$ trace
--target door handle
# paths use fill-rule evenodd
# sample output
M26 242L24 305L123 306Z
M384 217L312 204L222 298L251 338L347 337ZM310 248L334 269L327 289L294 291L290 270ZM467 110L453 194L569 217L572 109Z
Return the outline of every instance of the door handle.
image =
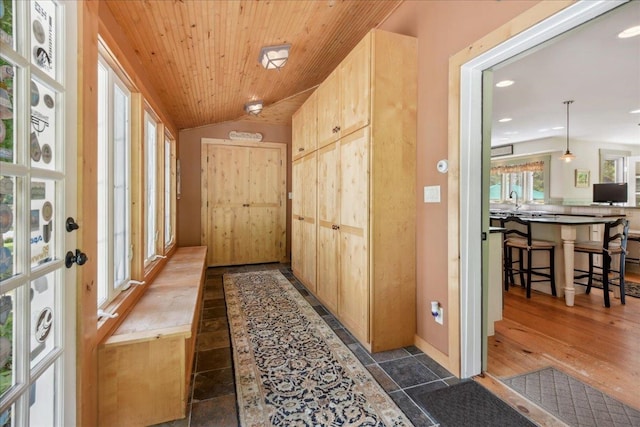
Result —
M79 225L76 223L74 218L72 217L68 217L65 224L66 230L67 232L71 232L75 230L79 229Z
M75 254L69 250L65 257L65 266L70 269L74 262L75 263L80 266L84 265L88 259L87 255L80 250L76 248Z
M244 204L241 206L245 207L249 207L251 205L249 204Z

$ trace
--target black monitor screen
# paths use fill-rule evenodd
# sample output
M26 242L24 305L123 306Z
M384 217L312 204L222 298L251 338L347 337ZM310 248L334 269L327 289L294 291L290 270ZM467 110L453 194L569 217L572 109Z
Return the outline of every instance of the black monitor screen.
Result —
M595 183L593 186L593 203L607 203L611 204L616 203L627 203L627 183Z

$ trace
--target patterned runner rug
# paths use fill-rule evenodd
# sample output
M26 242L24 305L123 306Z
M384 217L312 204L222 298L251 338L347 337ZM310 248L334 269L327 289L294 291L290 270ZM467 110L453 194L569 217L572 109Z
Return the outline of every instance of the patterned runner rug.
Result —
M575 427L589 426L632 427L640 426L640 411L633 408L564 373L552 367L548 367L537 371L502 380L507 385L569 425Z
M232 343L240 425L245 426L362 426L411 426L410 422L364 367L285 277L277 271L250 272L224 275L224 286Z

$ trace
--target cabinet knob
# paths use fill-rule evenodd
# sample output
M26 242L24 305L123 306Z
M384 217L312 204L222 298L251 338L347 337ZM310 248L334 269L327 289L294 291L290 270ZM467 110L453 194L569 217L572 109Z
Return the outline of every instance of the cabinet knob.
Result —
M301 216L297 219L300 220L304 220L304 217L301 217Z
M241 206L245 207L249 207L251 205L249 204L244 204Z
M305 150L304 148L300 147L299 149L298 147L298 152L301 152Z

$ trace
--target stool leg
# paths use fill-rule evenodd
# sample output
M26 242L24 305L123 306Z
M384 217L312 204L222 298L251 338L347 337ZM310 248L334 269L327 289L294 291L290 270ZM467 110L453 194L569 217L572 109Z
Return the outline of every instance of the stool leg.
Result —
M624 253L623 253L619 255L620 259L619 278L620 298L621 304L625 305L625 258Z
M589 268L588 275L588 282L587 287L585 293L589 295L592 286L593 274L593 254L589 252L588 257L588 263L589 265L588 270Z
M554 247L551 247L550 252L549 250L550 260L550 283L553 297L557 296L555 281L555 264Z
M530 298L531 296L531 277L532 273L531 269L532 263L532 252L531 250L527 250L527 271L526 294L526 298Z
M604 267L603 265L603 284L604 304L606 308L610 307L609 290L609 271L610 259L607 259L608 255L604 253L603 258Z
M525 282L524 275L525 267L524 262L524 258L523 249L519 249L519 269L520 283L521 287L526 287L528 282ZM526 268L528 272L529 270L530 264L530 260ZM530 276L528 276L528 279L530 279Z

